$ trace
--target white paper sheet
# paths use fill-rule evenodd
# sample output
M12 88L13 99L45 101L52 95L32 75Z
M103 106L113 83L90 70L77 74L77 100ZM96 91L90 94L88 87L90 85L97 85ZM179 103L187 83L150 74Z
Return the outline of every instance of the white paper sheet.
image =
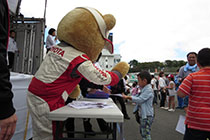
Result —
M179 118L176 128L176 131L182 134L186 133L185 132L185 124L184 124L186 117L184 115L180 115Z
M117 96L122 97L122 94L111 94L108 96Z

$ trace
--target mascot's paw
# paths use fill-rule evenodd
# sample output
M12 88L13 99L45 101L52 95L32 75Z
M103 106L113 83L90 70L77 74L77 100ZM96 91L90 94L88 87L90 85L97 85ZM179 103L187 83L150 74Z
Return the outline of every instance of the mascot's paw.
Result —
M121 73L123 78L124 76L125 78L125 76L128 72L130 67L128 63L124 62L120 62L116 65L115 66L112 70L113 71L117 71Z
M70 98L75 99L80 95L80 88L78 84L75 88L69 95Z

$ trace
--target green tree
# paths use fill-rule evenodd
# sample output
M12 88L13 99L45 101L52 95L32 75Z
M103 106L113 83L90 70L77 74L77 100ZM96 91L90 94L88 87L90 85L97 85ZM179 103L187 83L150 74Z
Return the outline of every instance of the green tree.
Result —
M167 60L164 62L155 61L153 62L145 62L141 63L134 59L135 60L130 61L129 63L131 67L129 71L130 72L139 72L144 70L152 72L156 72L155 71L156 68L158 72L159 71L164 70L166 72L176 72L177 69L186 64L186 62L182 60L176 61L178 60Z
M129 62L130 67L133 68L137 66L138 65L138 61L134 59L133 60Z
M165 66L168 67L172 67L173 65L173 61L169 60L166 60L165 62Z

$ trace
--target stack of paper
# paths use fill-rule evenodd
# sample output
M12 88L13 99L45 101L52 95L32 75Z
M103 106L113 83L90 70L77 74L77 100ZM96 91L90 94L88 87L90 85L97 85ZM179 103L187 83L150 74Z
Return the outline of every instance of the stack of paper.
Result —
M97 102L83 101L74 101L70 103L69 102L68 106L78 109L82 109L93 108L111 108L114 106L110 105L109 105L105 102Z

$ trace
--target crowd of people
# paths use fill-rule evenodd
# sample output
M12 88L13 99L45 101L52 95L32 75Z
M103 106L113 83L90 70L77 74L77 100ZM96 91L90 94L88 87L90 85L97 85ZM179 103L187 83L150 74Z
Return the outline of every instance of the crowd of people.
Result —
M210 139L210 103L209 105L210 93L210 48L202 48L198 53L194 52L189 52L187 55L187 64L178 69L176 75L170 74L166 75L161 71L158 76L150 75L151 79L146 77L146 72L141 72L137 75L138 79L138 83L140 90L139 94L128 96L124 95L123 98L128 99L137 104L136 108L140 110L139 117L137 122L140 123L140 132L143 140L150 140L151 138L150 132L154 113L152 104L158 104L158 100L159 98L160 108L168 110L169 112L173 112L177 109L184 109L186 114L186 118L185 122L186 128L183 140L206 140ZM177 95L177 106L175 106L175 98ZM165 105L167 101L168 106ZM150 74L147 72L148 76Z

